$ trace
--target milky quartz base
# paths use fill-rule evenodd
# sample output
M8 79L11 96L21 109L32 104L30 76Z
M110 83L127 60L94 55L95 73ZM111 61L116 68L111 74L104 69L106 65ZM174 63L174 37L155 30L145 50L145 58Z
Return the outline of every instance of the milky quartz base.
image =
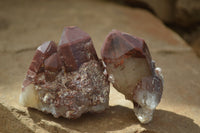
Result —
M156 77L152 78L151 73L146 60L145 58L139 58L129 57L125 59L124 60L123 64L120 65L116 67L115 65L111 64L107 64L106 69L107 67L107 71L109 74L109 80L117 90L125 95L126 99L133 101L134 105L134 110L135 114L139 120L143 123L147 123L152 120L153 113L156 107L160 101L161 93L161 88L154 89L152 90L150 86L148 89L149 84L153 84L152 82L158 78L159 77ZM162 70L155 68L160 71L159 72ZM159 74L158 76L162 78Z

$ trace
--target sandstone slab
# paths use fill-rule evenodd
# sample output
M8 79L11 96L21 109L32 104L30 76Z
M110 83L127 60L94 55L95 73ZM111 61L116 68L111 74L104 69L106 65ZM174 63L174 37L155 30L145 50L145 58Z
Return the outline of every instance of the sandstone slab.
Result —
M4 25L0 30L0 122L0 132L61 132L125 132L160 133L158 132L167 133L175 132L178 133L186 133L191 132L196 133L200 133L200 96L199 98L200 90L200 64L199 59L181 38L175 33L164 26L161 21L146 11L137 9L133 9L103 1L63 1L48 1L44 0L32 1L27 1L23 0L17 1L8 1L0 1L0 6L1 10L0 17L1 21L0 25ZM103 113L99 114L86 114L75 120L69 120L65 118L57 118L30 108L26 108L19 105L18 100L21 89L21 85L25 77L24 76L36 49L38 45L46 40L51 39L58 42L60 38L60 34L64 26L70 25L75 25L81 28L91 36L98 55L100 58L100 49L107 33L114 28L131 34L143 38L149 46L150 51L158 66L162 67L165 82L162 100L154 114L153 121L147 125L141 125L133 113L131 103L125 100L124 96L119 93L112 87L110 94L110 108Z

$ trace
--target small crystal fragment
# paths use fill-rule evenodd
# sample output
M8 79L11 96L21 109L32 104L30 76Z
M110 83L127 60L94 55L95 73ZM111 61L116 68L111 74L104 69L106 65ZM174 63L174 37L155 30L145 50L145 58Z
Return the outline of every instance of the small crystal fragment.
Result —
M62 116L68 118L77 118L81 116L81 114L88 112L100 112L104 110L108 107L109 93L109 83L107 77L103 74L104 68L101 60L98 59L98 58L91 39L89 35L76 27L65 27L58 47L51 41L40 46L38 48L32 62L30 66L23 84L23 88L20 97L20 103L25 106L35 108L44 112L51 113L54 117L58 117Z
M113 30L106 38L101 51L102 58L106 66L106 69L109 76L110 81L117 90L125 95L126 99L131 100L134 104L134 110L135 114L141 123L147 123L152 120L153 113L156 107L160 101L162 95L163 85L163 81L160 68L155 68L155 63L152 61L150 53L146 44L144 40L116 30Z
M58 73L61 69L61 61L58 54L56 53L53 54L46 59L45 60L44 62L45 76L46 81L53 81Z

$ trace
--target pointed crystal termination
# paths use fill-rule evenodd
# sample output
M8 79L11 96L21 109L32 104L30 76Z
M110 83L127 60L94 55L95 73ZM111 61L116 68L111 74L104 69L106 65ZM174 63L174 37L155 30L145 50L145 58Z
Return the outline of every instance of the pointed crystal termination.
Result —
M76 27L66 27L62 35L58 49L54 42L50 41L43 44L39 46L32 61L23 84L23 88L20 97L20 103L25 106L35 108L44 112L51 113L55 117L62 116L68 118L77 118L81 116L81 114L88 112L100 112L104 110L108 107L109 93L109 83L106 76L103 74L104 68L102 64L101 60L98 59L96 52L93 46L92 41L88 34L82 31Z
M117 90L125 95L126 99L131 100L134 104L134 110L135 114L141 123L149 123L152 119L153 113L156 107L160 101L162 95L163 85L163 79L161 73L161 68L155 68L155 63L152 61L150 53L146 44L142 39L132 36L126 33L121 32L114 29L106 38L101 51L102 58L106 66L106 69L109 76L110 81Z
M65 27L63 31L63 33L60 40L58 50L62 60L64 63L66 71L68 72L77 70L83 63L93 59L98 60L98 58L95 50L91 39L89 35L77 27L73 27Z
M47 58L52 54L56 52L57 52L57 48L56 44L52 41L48 41L46 42L45 42L37 48L37 49L30 65L27 73L26 79L24 81L22 89L23 87L23 89L32 82L33 82L35 77L37 74L38 73L42 72L44 69L43 63L46 58Z

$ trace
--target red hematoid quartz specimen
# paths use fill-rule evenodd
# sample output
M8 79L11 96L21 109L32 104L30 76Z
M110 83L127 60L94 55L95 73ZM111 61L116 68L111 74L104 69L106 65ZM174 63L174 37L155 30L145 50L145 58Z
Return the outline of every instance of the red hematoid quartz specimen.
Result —
M76 118L80 117L82 113L89 112L100 112L104 110L108 107L109 95L109 83L106 76L103 74L104 68L101 61L98 58L91 39L89 35L83 31L76 27L66 27L63 32L58 48L53 41L49 41L44 43L37 48L36 52L28 70L26 77L23 83L22 90L20 97L20 103L25 106L35 108L45 112L50 113L55 117L62 116L68 118Z
M135 114L141 123L147 123L152 120L153 113L161 98L163 89L163 78L161 73L161 69L155 67L155 63L152 59L147 46L145 42L141 39L119 31L113 30L106 38L101 51L102 58L106 67L106 70L109 76L109 80L117 90L125 95L126 99L131 100L134 105L134 110Z

